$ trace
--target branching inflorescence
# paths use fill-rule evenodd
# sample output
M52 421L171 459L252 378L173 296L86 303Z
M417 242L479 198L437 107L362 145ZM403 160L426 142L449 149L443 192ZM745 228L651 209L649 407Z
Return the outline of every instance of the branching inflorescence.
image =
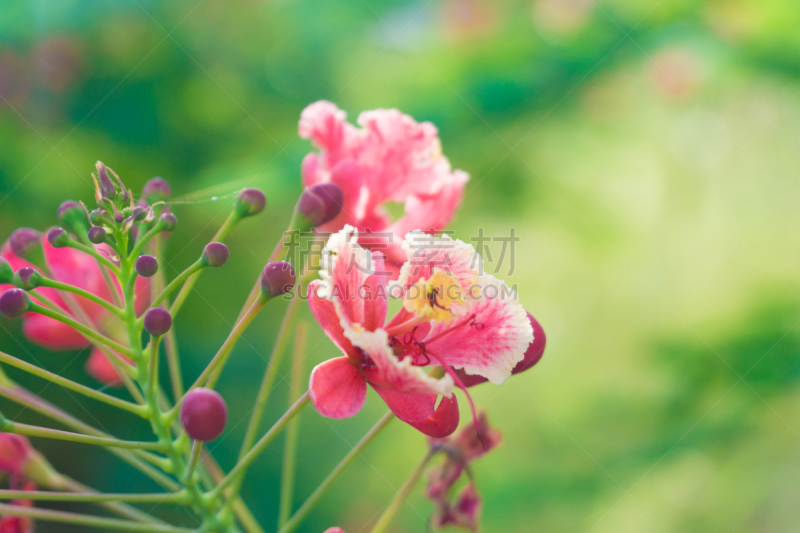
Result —
M30 228L16 229L0 252L0 315L20 319L27 339L52 350L92 348L85 366L89 374L106 386L125 387L128 399L92 388L0 351L0 365L23 371L150 423L152 441L124 441L91 426L25 389L0 370L0 395L47 417L55 427L32 426L0 416L0 471L9 474L9 489L0 492L0 531L32 532L34 519L114 530L153 532L264 532L239 494L247 471L280 432L287 428L278 531L293 532L339 475L395 416L429 437L431 449L372 529L383 532L433 457L441 453L445 462L431 473L427 494L435 504L432 526L456 525L475 530L480 502L469 463L498 444L501 436L475 408L467 389L488 380L496 384L536 364L545 349L545 333L505 284L484 272L480 256L471 245L440 234L458 207L468 177L443 158L436 128L390 109L362 113L358 128L347 123L345 114L329 102L316 102L303 112L298 129L319 148L302 162L304 188L283 238L278 242L226 340L187 389L184 384L173 321L203 270L224 266L230 253L223 242L239 221L263 212L267 198L257 189L240 190L228 218L195 262L168 282L161 267L166 237L179 223L169 207L170 186L154 177L137 197L109 167L96 163L94 209L70 200L57 209L60 226L42 234ZM224 433L228 412L224 399L214 390L239 338L258 313L274 298L290 300L258 393L236 464L226 474L202 446ZM292 501L297 414L310 402L323 417L352 417L364 403L369 384L390 409L294 513ZM31 444L28 438L61 440L104 447L163 487L160 493L104 494L58 472ZM343 355L315 366L304 394L295 371L288 410L264 433L259 426L287 346L296 329L295 358L301 358L307 324L297 318L304 287L312 315ZM184 506L198 518L196 528L173 526L138 508L138 504L167 503ZM286 251L297 234L328 240L318 257L321 268ZM119 516L114 518L45 509L46 501L92 502ZM465 391L473 418L452 438L460 419L454 388ZM405 214L393 222L383 207L386 202L404 202ZM470 480L453 501L449 493L463 473ZM399 312L387 321L388 301L393 298L403 302ZM158 375L163 356L169 365L169 382Z

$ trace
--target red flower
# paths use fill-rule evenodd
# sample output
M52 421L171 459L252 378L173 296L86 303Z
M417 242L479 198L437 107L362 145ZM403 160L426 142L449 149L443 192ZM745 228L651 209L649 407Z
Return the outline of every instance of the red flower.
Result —
M447 436L457 428L459 418L457 402L452 393L453 383L465 388L454 368L460 368L468 375L476 375L501 384L523 358L534 337L526 310L516 301L516 294L493 276L481 273L480 257L471 246L459 241L412 232L408 234L403 244L407 259L396 282L389 285L382 255L366 250L357 244L357 230L348 226L328 241L322 257L329 262L322 281L312 282L309 288L309 301L312 312L324 330L346 355L320 364L312 371L309 388L312 401L322 415L337 418L349 417L359 411L365 400L367 382L373 387L398 417L427 435L437 437ZM403 308L386 324L389 295L403 300ZM426 373L425 366L438 367L439 376Z
M44 256L52 277L56 280L76 286L112 302L110 291L94 258L80 251L68 247L60 248L53 247L46 238L41 240ZM49 317L33 313L26 313L23 317L23 332L28 339L36 344L52 350L78 350L90 346L89 340L69 326ZM71 296L96 327L112 338L123 344L127 343L124 327L117 317L99 305L79 296ZM119 376L105 354L97 348L93 348L85 369L94 377L105 384L116 385L121 384ZM136 309L139 314L147 308L149 295L149 280L140 276L136 281ZM40 286L37 291L61 307L62 312L74 317L73 313L62 297L60 291ZM8 261L15 271L23 267L36 267L13 253L10 246L6 244L0 250L0 256ZM0 284L0 295L13 286ZM118 292L120 285L114 279Z
M431 233L442 230L452 218L461 200L464 187L469 178L465 172L452 169L448 160L442 154L437 128L429 122L421 123L395 109L380 109L361 113L358 119L360 129L346 122L346 113L330 102L320 101L310 105L303 111L299 124L299 133L302 138L310 139L320 151L306 155L302 165L303 181L306 187L320 183L333 182L341 187L344 197L341 213L333 220L318 229L335 233L348 224L361 231L362 245L385 251L391 264L399 266L406 260L400 243L408 232L420 228ZM405 214L394 222L383 207L389 202L404 203ZM382 234L366 237L369 232Z

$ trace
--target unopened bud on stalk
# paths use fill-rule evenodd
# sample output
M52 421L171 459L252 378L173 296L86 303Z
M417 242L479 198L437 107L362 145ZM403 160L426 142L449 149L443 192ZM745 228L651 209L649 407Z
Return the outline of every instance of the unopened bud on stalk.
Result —
M151 277L157 273L158 269L158 262L156 258L150 255L141 255L137 260L135 266L136 270L140 276L145 277Z
M172 323L172 318L169 312L161 308L154 308L147 312L144 318L144 328L151 336L161 336L165 334L170 330Z
M68 233L64 229L60 228L53 228L48 232L47 237L48 241L53 247L58 248L62 248L68 245L70 238Z
M41 274L31 267L21 267L14 275L13 283L18 288L27 291L34 289L41 285L42 278Z
M85 228L88 224L88 218L85 208L77 202L69 200L62 203L59 207L57 213L57 218L61 224L69 228Z
M216 391L202 387L191 390L187 393L181 406L180 417L181 424L190 438L207 443L214 440L223 432L227 421L227 407L225 401Z
M89 241L95 244L100 244L105 242L107 235L106 231L103 227L99 226L94 226L88 230L88 237Z
M21 228L14 231L9 239L10 246L14 254L35 264L40 265L44 265L44 255L41 240L41 235L35 230L28 228Z
M31 300L25 291L21 289L16 288L5 291L0 297L0 314L7 318L17 318L29 310L31 306Z
M89 219L90 223L96 226L102 225L108 221L107 215L105 211L101 208L93 209L89 214Z
M213 242L206 245L201 256L201 260L205 266L215 267L223 266L228 260L229 252L227 246L222 243L217 242Z
M266 204L266 198L263 192L257 189L249 188L241 191L237 196L234 203L234 208L239 217L243 218L255 215L263 211Z
M147 203L152 204L161 201L165 201L169 199L171 194L171 190L169 184L163 179L159 177L155 177L148 181L145 185L142 192L142 196L146 201Z
M113 181L109 176L107 167L101 161L97 161L96 166L101 196L107 199L113 200L116 194L116 186Z
M276 261L266 265L261 275L261 293L266 298L271 298L279 296L291 291L295 284L296 280L295 270L290 263L283 261Z
M0 284L11 283L13 282L14 273L13 269L8 261L4 258L0 257Z
M171 213L164 213L160 216L160 220L164 228L164 231L173 231L177 225L177 220L175 216Z
M298 229L317 227L326 223L337 217L341 211L343 202L343 194L341 188L337 185L333 183L322 183L310 187L304 190L296 206L295 211L297 217L300 218L297 230Z

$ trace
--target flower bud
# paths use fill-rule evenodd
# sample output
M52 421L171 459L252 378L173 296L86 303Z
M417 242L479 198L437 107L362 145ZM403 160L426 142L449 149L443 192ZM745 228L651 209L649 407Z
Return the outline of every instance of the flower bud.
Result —
M177 220L175 216L171 213L164 213L160 216L160 220L164 228L164 231L173 231L177 225Z
M93 209L89 214L89 219L90 223L96 226L100 226L107 222L107 214L105 210L101 208Z
M337 217L341 211L343 202L343 194L341 188L337 185L333 183L322 183L310 187L304 190L296 206L295 211L297 215L305 219L307 227L317 227L326 223Z
M89 229L88 233L88 237L89 241L95 244L100 244L105 242L107 236L107 232L103 227L99 226L94 226Z
M5 291L0 297L0 313L7 318L17 318L29 310L31 306L31 302L30 299L25 291L21 289L16 288Z
M69 200L62 203L59 207L57 213L57 218L61 224L69 228L75 228L86 227L88 220L86 211L82 205L77 202Z
M97 161L96 166L101 196L104 198L113 200L116 193L116 186L113 181L109 176L107 167L100 161Z
M8 261L4 258L0 257L0 284L11 283L13 282L14 273L13 268Z
M296 279L295 270L289 262L282 261L268 263L261 274L261 292L264 297L269 298L279 296L288 292L294 287Z
M153 276L158 270L158 262L156 258L150 255L142 255L137 260L135 266L136 270L140 276L148 278Z
M31 267L21 267L14 275L13 283L18 288L27 291L31 290L41 285L42 279L41 274Z
M151 336L161 336L165 334L170 330L172 323L172 318L169 312L161 308L154 308L147 312L144 318L144 328Z
M150 204L169 199L171 192L169 184L163 179L159 177L155 177L148 181L145 185L142 192L142 197Z
M205 246L201 258L204 265L214 267L222 266L228 261L229 251L227 246L222 243L216 242L211 242Z
M227 420L227 407L225 401L216 391L205 388L196 388L187 393L181 406L180 419L182 425L189 437L198 441L207 442L214 440L221 434L225 427Z
M21 258L28 259L40 255L44 258L41 243L41 235L35 230L28 228L19 228L13 232L9 239L10 246L14 254Z
M60 228L53 228L48 232L47 237L48 241L53 247L58 248L62 248L68 245L70 238L68 233L64 229Z
M255 215L263 211L266 204L266 199L264 193L257 189L249 188L247 189L243 189L237 196L234 203L234 208L238 215L242 218Z

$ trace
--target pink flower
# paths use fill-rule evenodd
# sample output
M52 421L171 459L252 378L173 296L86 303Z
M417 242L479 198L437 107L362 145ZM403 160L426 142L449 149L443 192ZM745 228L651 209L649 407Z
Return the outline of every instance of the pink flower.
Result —
M352 417L364 404L368 382L399 418L429 436L444 437L453 432L459 423L458 405L452 391L454 383L465 389L454 369L460 368L468 375L476 375L501 384L523 358L534 337L526 311L517 301L515 293L493 276L481 273L481 259L472 246L446 236L436 237L417 231L409 233L402 245L407 260L400 270L398 281L389 284L382 255L362 248L358 243L358 231L348 226L330 237L323 253L326 268L321 279L309 285L309 301L312 312L323 329L346 355L322 363L312 371L309 388L312 401L322 415L334 418ZM389 296L402 300L403 307L392 319L386 322ZM432 375L423 369L433 365ZM442 399L435 408L439 395Z
M53 247L46 238L41 240L46 262L53 278L64 283L68 283L113 302L110 291L94 258L80 251L68 247L60 248ZM23 332L28 339L36 344L52 350L79 350L87 347L91 344L84 336L69 326L49 317L33 313L26 313L23 317ZM97 304L79 296L71 295L79 307L96 326L107 335L123 344L127 343L124 326L112 313ZM100 349L94 348L87 362L86 369L95 379L109 385L120 385L120 379L107 357ZM136 281L136 313L141 313L147 308L149 295L149 280L140 276ZM58 290L39 286L36 291L60 306L64 313L74 317L73 313ZM15 271L23 267L36 267L13 253L9 245L5 244L0 251L0 256L9 262ZM13 287L0 284L0 294ZM119 291L119 283L114 283Z
M337 527L333 527L328 529L323 533L346 533L341 528Z
M469 483L461 490L454 504L447 503L438 507L434 515L432 522L435 528L440 528L451 525L468 529L474 532L478 530L478 516L482 503L479 495L475 487L474 483Z
M319 183L334 182L342 188L344 201L340 215L321 227L321 231L336 232L348 224L361 231L362 245L385 251L392 266L402 264L406 259L400 244L407 233L418 228L430 233L442 230L452 218L460 202L468 176L465 172L452 169L448 160L442 154L437 128L429 122L421 123L395 109L362 112L358 119L359 128L346 122L346 113L328 101L320 101L308 106L302 113L299 125L300 136L311 141L319 149L319 153L309 153L303 161L302 170L304 186L308 187ZM406 213L394 222L383 207L388 202L404 203ZM381 233L367 238L367 233Z
M0 433L0 471L15 475L23 474L29 460L35 452L27 438L19 435L7 433Z

